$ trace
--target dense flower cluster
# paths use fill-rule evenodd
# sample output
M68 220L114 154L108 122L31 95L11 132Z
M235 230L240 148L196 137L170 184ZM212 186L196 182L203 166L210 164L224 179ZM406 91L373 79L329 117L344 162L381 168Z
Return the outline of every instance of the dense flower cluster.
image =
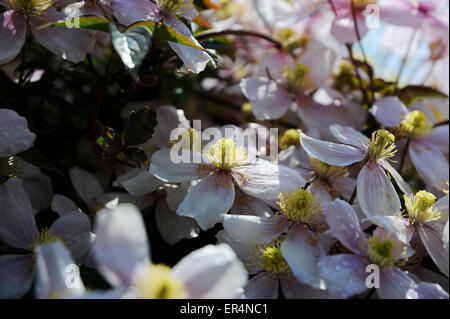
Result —
M0 298L134 298L157 299L205 298L347 298L448 299L449 279L449 39L448 0L17 0L0 0Z

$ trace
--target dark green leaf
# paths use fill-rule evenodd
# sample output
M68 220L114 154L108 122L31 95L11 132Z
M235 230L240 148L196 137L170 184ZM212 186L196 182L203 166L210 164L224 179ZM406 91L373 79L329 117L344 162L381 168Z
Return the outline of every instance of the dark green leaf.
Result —
M79 18L79 28L82 29L87 29L108 32L109 30L109 20L103 17L91 16L84 16ZM46 24L38 28L38 30L44 29L49 27L53 27L70 28L70 26L68 25L66 20L62 20L60 21L55 22L47 24Z
M411 85L403 88L397 91L397 95L402 102L408 105L410 105L420 98L448 98L448 96L436 89L429 87L417 85Z
M99 122L97 125L97 144L102 151L108 155L113 156L121 152L123 148L121 136L113 129L109 127L105 126Z
M147 169L149 168L150 164L150 162L146 154L142 148L135 147L131 147L129 148L125 148L124 153L128 160L132 162L138 166L140 169L143 165Z
M129 146L138 145L146 142L153 136L155 128L157 124L157 118L156 111L152 108L146 107L136 112L132 112L128 120L125 125L124 138L124 145Z

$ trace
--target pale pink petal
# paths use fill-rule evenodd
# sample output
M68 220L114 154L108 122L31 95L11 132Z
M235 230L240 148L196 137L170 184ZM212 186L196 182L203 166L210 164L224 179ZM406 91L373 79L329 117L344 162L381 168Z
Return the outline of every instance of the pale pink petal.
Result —
M145 0L110 0L110 6L115 16L119 21L121 23L127 26L139 21L159 21L161 17L158 6L151 1Z
M425 144L430 144L439 149L442 153L447 154L449 153L449 125L442 125L432 129L429 135L421 139L421 140L425 142Z
M289 225L284 217L280 216L267 217L240 215L225 215L223 225L225 230L235 239L249 245L254 245L265 242L271 242L281 234L287 230Z
M133 280L133 275L138 268L147 266L150 262L149 253L149 245L143 219L138 209L133 204L120 204L115 210L105 209L100 210L96 215L94 232L97 236L94 244L93 251L94 256L98 269L111 285L116 286L129 286Z
M362 230L358 216L351 206L346 202L337 198L333 203L329 203L325 207L326 220L330 228L332 235L338 239L343 245L356 254L365 255L367 244L367 236Z
M38 233L38 231L30 201L28 196L23 187L23 183L20 179L12 178L0 186L0 238L6 243L14 247L29 250L29 245L33 243Z
M276 82L268 78L261 77L257 78L249 78L243 79L240 83L241 90L252 106L252 110L256 118L261 120L266 119L277 119L283 116L288 110L293 103L291 95L280 85Z
M315 158L330 165L339 166L347 166L357 162L361 161L365 158L366 154L362 149L351 146L323 141L309 137L300 131L300 138L301 144L310 157Z
M366 215L368 217L379 215L392 216L401 214L401 207L400 200L394 187L382 167L376 163L372 162L368 162L361 170L358 175L357 182L357 198L362 210Z
M262 78L270 78L274 79L280 83L287 81L284 75L284 69L286 66L293 65L293 61L291 56L285 52L281 50L277 50L273 52L268 52L261 60L258 66L259 67L258 72L258 76Z
M351 15L341 16L336 18L333 23L331 31L331 34L342 43L349 43L358 42L358 39L353 18ZM368 30L363 17L358 15L356 19L360 37L363 38Z
M400 101L398 97L385 97L376 101L370 111L375 118L383 125L389 127L396 127L403 119L409 112L406 106Z
M368 218L372 223L381 227L385 230L391 235L395 238L403 243L408 245L412 239L415 230L413 226L410 224L408 219L398 216L375 216Z
M248 195L242 191L238 188L235 188L235 201L231 209L232 214L242 215L259 216L264 216L269 217L273 215L273 212L269 205L268 205L262 200Z
M225 244L221 244L216 246L208 245L189 254L176 264L172 271L173 275L181 281L188 292L189 298L196 299L223 299L233 297L238 289L243 287L247 281L248 275L243 264L237 258L231 247Z
M337 55L335 51L327 47L319 41L313 38L311 38L307 45L305 53L303 53L299 61L299 62L311 67L310 68L310 76L314 83L318 87L324 85L331 74L336 62Z
M449 180L449 163L443 154L434 146L418 140L412 140L409 147L409 155L417 171L426 184L434 187L440 190L446 188L446 184Z
M30 265L31 260L29 255L5 255L0 257L0 299L11 298L20 298L30 290L34 276L34 269Z
M5 157L18 154L32 147L37 136L29 130L27 124L27 120L23 117L22 117L14 111L9 109L0 109L0 157Z
M2 43L2 49L0 52L0 65L5 64L13 60L20 52L23 46L25 41L26 29L26 22L21 14L14 11L7 11L0 14L0 43Z
M173 245L179 241L186 238L197 238L200 230L194 219L187 217L179 216L173 211L168 207L166 200L159 200L156 206L155 211L155 218L158 229L163 239L171 245Z
M233 204L235 196L234 186L231 177L228 175L222 175L215 173L205 178L192 188L178 208L177 213L179 215L194 218L202 229L206 230L213 227L217 223L222 221L222 215L227 213L229 211Z
M339 142L359 148L363 148L369 143L369 139L364 135L352 127L344 126L338 124L334 124L329 127L331 132Z
M380 274L380 288L376 290L380 299L404 299L408 290L415 287L416 285L413 279L405 272L396 267L392 266L393 267L382 268Z
M366 268L367 264L361 256L348 254L338 254L340 255L326 256L321 258L318 263L319 274L321 278L323 278L327 285L327 290L334 294L339 295L344 298L348 298L361 293L367 290L366 283L366 278L368 275Z
M279 280L274 276L266 272L260 272L248 281L244 288L244 294L247 299L277 299L279 290Z
M422 242L436 265L442 273L449 277L449 255L444 245L443 238L444 225L439 223L421 223L417 228L419 232Z
M397 171L389 162L385 160L378 161L386 171L393 177L401 191L406 194L408 195L412 193L412 189L409 185Z
M192 163L192 160L187 163L174 163L171 158L171 149L167 148L158 151L154 153L151 159L151 163L150 167L149 172L160 179L164 181L171 182L185 182L194 180L199 178L198 173L198 168L199 164Z

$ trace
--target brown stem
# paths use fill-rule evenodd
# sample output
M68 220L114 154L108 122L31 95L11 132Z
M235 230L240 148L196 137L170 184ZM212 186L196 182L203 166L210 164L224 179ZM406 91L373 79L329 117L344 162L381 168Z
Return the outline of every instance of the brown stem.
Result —
M258 32L245 30L231 30L227 29L229 30L218 31L220 32L214 32L204 33L197 36L196 37L197 40L200 41L208 39L214 37L219 36L230 35L247 36L260 38L265 40L273 44L279 49L283 47L282 43L274 39L267 35Z
M400 175L402 171L405 163L406 157L406 153L407 155L410 144L410 140L411 141L408 137L405 147L404 152L403 152L399 168L398 171Z
M434 125L433 127L437 127L445 125L449 125L449 120L446 120L439 122Z

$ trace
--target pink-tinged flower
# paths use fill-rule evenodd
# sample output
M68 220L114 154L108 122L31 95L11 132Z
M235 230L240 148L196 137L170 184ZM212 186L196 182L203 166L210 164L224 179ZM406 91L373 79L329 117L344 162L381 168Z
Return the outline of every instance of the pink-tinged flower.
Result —
M344 127L335 124L330 126L330 131L334 134L335 138L343 144L322 141L309 137L300 131L300 138L301 144L311 158L315 158L330 165L339 166L343 167L356 163L364 163L357 177L357 198L362 210L367 216L400 214L400 200L394 187L386 172L388 172L395 180L400 189L405 193L409 194L411 191L409 186L395 169L386 161L395 154L394 135L385 130L379 130L373 133L371 139L350 127Z
M66 247L62 243L57 241L40 245L35 248L34 252L36 263L35 261L36 280L34 288L35 294L35 298L42 299L66 299L71 298L94 299L117 299L123 297L124 289L118 289L107 291L87 291L81 279L79 269Z
M198 14L197 10L194 8L192 0L157 0L156 4L147 0L111 0L105 5L115 16L121 23L127 26L139 21L154 21L163 23L168 26L174 28L176 31L190 39L195 44L200 46L199 42L194 37L188 27L177 18L177 15L191 22ZM211 58L207 53L201 50L172 42L168 42L170 46L182 60L187 69L195 73L203 72Z
M83 60L87 54L93 50L95 41L86 31L73 29L59 28L52 27L43 29L38 29L43 25L65 19L65 15L57 11L53 7L54 0L35 0L31 1L19 0L1 0L0 5L5 6L7 11L0 14L0 41L2 44L2 49L0 53L0 64L6 64L18 56L25 42L26 35L28 29L32 33L37 42L56 55L64 59L77 63Z
M444 189L449 179L449 164L444 154L449 154L449 125L445 125L434 127L432 123L423 112L417 110L411 111L396 97L386 97L376 102L370 111L381 124L394 129L398 138L406 138L410 140L408 151L409 156L420 176L427 185L434 187L439 190Z
M250 275L254 275L247 283L244 287L244 296L248 299L277 299L279 296L280 286L283 297L287 299L321 299L330 297L329 293L323 290L314 288L297 280L285 258L281 249L279 240L275 240L271 242L263 241L256 243L257 241L250 243L237 240L234 236L226 231L220 231L217 235L218 242L227 244L231 246L239 258L245 265Z
M33 143L36 138L35 134L31 132L28 128L26 119L18 114L14 111L9 109L0 109L0 158L18 154L28 149L33 146Z
M38 230L34 216L34 211L20 179L11 178L0 187L0 208L0 238L9 246L22 250L23 254L12 254L0 256L0 298L17 298L22 296L30 289L35 273L33 265L35 258L33 254L34 248L44 243L60 241L70 250L77 263L81 263L87 260L91 247L90 223L87 216L79 210L69 211L62 215L53 223L49 229Z
M440 285L436 284L421 282L415 288L411 288L407 291L406 295L406 299L449 299L449 295Z
M352 0L332 0L333 6L335 10L336 16L332 26L331 33L340 41L344 43L351 43L359 41L358 40L354 21L356 20L358 30L361 38L365 36L368 30L365 20L364 14L367 6L376 3L376 0L362 0L354 1L355 19L353 17Z
M224 244L215 246L209 245L193 252L186 256L171 269L164 265L156 265L151 263L149 253L150 249L144 224L141 214L133 204L121 204L115 210L104 209L98 212L95 223L95 230L97 237L93 250L98 269L109 283L116 288L124 287L127 291L126 295L131 298L158 299L171 299L190 298L194 299L213 298L233 298L245 284L247 280L247 272L230 247Z
M409 288L415 288L416 284L412 277L395 265L400 261L410 257L415 253L409 246L398 240L385 230L378 226L370 238L361 229L359 220L353 208L343 200L338 199L327 206L326 219L333 236L339 240L352 253L334 255L322 257L318 263L319 275L327 284L327 288L330 292L338 294L345 298L364 292L367 288L366 279L370 272L366 273L366 266L373 264L379 267L380 280L377 292L379 297L383 299L404 299Z
M238 133L234 136L214 140L200 152L194 146L194 150L189 150L189 163L174 163L171 157L172 149L163 149L154 153L151 159L150 172L157 177L166 182L179 183L201 179L202 180L191 189L177 209L177 214L181 216L188 216L194 218L202 229L206 230L212 227L217 223L222 221L222 215L227 213L233 205L236 197L235 184L245 193L251 196L266 200L276 199L281 191L288 191L297 189L305 185L305 180L296 169L274 164L265 160L248 158L248 150L245 146L244 138ZM202 159L196 163L191 159Z
M435 202L436 198L433 194L425 191L420 191L414 195L404 196L407 218L395 216L379 216L369 219L374 223L386 229L399 240L407 244L409 243L415 234L418 234L423 245L430 256L440 271L448 277L449 275L449 256L448 251L445 247L445 223L448 222L449 198L447 195Z
M224 228L233 238L250 246L262 243L270 243L281 237L279 248L287 264L292 272L299 281L315 288L322 288L322 281L317 277L316 268L318 258L325 254L325 249L321 242L321 234L326 228L322 213L322 207L321 203L314 194L306 190L299 189L293 192L282 192L277 203L279 210L277 215L270 217L235 215L226 215L224 219Z

